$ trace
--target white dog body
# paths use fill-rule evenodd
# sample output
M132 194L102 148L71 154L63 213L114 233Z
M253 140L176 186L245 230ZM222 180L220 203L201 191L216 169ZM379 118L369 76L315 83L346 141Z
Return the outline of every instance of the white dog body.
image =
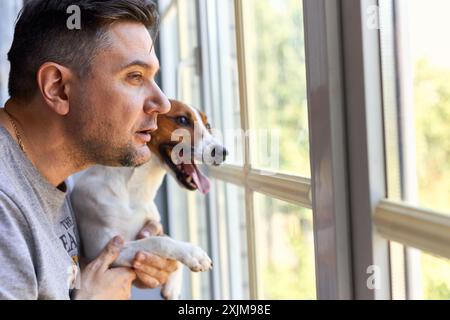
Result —
M196 166L182 164L175 167L168 159L163 160L153 153L149 162L138 168L125 168L98 166L93 167L86 171L77 179L71 197L79 230L84 257L89 261L94 260L114 236L121 235L126 241L122 251L114 266L131 266L131 262L138 251L145 251L167 258L173 259L186 265L194 272L211 270L212 262L204 250L190 243L175 240L165 236L152 236L146 239L135 240L138 234L145 224L149 222L159 223L161 219L154 200L167 172L178 178L180 167L183 178L188 181L188 187L197 185L202 192L209 188L207 178L203 176ZM167 283L162 290L163 296L167 299L177 299L181 291L182 270L179 266L177 271L171 274ZM202 131L199 140L193 142L194 146L193 150L196 157L200 154L199 150L211 145L219 147L222 153L226 156L226 151L211 135L202 122L198 128ZM195 178L186 179L193 170ZM188 106L177 104L179 110ZM197 120L201 120L197 112ZM172 105L177 102L172 101Z

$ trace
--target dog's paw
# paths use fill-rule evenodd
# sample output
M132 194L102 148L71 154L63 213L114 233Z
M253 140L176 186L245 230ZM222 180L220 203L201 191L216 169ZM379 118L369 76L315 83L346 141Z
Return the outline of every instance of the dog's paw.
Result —
M161 296L166 300L179 300L180 298L182 287L182 275L183 269L181 262L177 262L178 264L178 269L170 275L167 282L163 286L161 290Z
M165 300L180 300L181 294L173 291L169 289L162 288L161 291L161 297Z
M199 247L192 245L188 245L185 249L181 261L184 264L193 272L202 272L206 271L211 270L213 265L212 261L208 255L204 250Z

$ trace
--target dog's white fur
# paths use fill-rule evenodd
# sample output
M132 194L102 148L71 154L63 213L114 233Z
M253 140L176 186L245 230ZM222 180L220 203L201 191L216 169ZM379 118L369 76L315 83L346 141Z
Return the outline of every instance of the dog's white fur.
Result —
M212 266L212 262L208 255L200 248L190 243L178 241L165 236L153 236L146 239L135 241L137 235L147 222L160 222L160 214L154 202L155 197L167 172L172 173L170 169L156 156L152 154L150 161L139 168L123 168L96 166L88 170L77 179L71 197L75 213L85 257L89 262L96 258L110 240L117 235L123 236L126 242L120 255L114 266L129 266L138 251L150 252L166 258L174 259L186 265L193 271L208 271ZM168 282L162 289L162 295L167 299L178 299L181 291L182 269L179 265L178 270L170 275ZM220 145L204 126L196 110L194 110L199 120L199 140L194 143L194 154L195 158L201 157L201 150L214 144Z

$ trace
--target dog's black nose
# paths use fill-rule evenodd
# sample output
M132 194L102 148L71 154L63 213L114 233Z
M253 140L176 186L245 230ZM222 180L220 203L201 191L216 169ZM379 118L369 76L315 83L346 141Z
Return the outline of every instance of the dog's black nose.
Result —
M228 153L227 149L221 146L215 146L211 151L211 155L215 160L215 164L217 165L223 163L228 155ZM216 160L216 156L220 158Z

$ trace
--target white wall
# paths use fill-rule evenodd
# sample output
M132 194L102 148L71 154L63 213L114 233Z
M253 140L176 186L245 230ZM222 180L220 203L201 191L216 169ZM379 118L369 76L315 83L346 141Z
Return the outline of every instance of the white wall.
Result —
M7 54L10 48L12 42L14 29L14 25L17 15L20 10L22 6L22 0L6 0L0 1L0 106L2 107L6 101L8 97L7 87L8 83L9 67L9 63L7 59Z

